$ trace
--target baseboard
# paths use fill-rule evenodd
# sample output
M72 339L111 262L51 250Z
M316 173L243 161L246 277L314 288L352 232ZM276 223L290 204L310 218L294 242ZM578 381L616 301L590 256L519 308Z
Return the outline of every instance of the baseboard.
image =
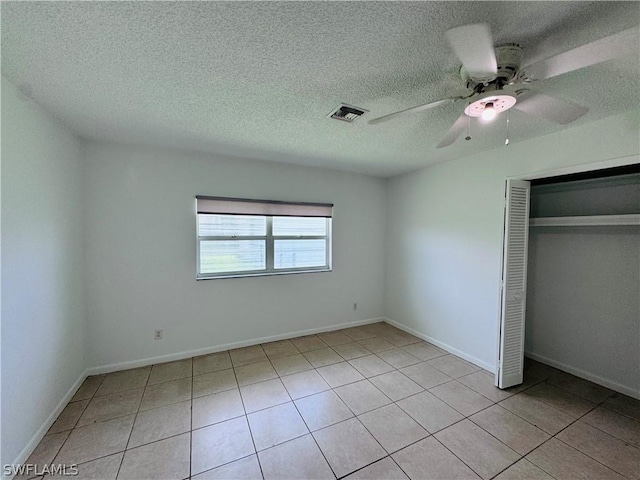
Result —
M23 449L13 463L17 465L25 462L40 442L65 407L73 397L86 378L88 376L161 363L238 348L301 336L332 331L384 321L385 317L379 317L350 322L324 327L303 330L277 335L236 342L210 347L132 361L94 367L85 370L74 384L60 401L44 423ZM10 480L13 476L2 475L2 480Z
M565 364L532 352L525 351L525 356L532 359L584 379L618 392L640 400L640 390L635 389L588 372Z
M415 330L385 316L385 321L390 324L408 333L424 340L442 349L476 365L491 373L495 373L495 366L487 363L481 360L455 348L434 338Z
M204 355L228 350L238 348L292 338L300 336L321 333L379 322L387 320L383 317L377 317L329 326L303 330L265 337L257 338L245 341L234 342L216 346L203 348L136 360L105 365L89 368L86 373L89 375L95 375L133 368L143 367L155 364L179 360L196 356Z
M59 402L49 416L16 458L15 459L12 464L17 465L24 464L51 427L62 411L73 397L88 375L86 370L84 371ZM7 476L3 472L2 480L9 480L15 476L13 475Z

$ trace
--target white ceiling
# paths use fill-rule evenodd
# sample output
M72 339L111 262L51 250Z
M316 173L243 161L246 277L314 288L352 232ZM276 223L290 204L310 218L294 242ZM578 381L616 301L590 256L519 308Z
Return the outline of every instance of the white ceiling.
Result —
M473 129L474 140L439 149L435 147L464 107L458 103L374 125L366 124L369 119L445 97L462 86L457 73L459 65L443 35L447 29L468 23L489 22L496 43L517 42L523 46L527 64L640 24L640 2L137 2L2 2L2 74L83 137L182 148L247 157L329 167L385 176L405 172L433 163L472 154L477 151L503 147L505 124L499 121ZM588 115L565 127L513 110L511 114L511 142L518 142L640 107L640 38L636 54L537 83L536 90L590 107ZM352 125L325 117L342 101L371 111Z

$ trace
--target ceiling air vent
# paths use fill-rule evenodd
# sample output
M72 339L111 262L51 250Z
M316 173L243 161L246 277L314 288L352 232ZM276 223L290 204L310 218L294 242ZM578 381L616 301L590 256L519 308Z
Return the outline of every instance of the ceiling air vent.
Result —
M341 104L333 111L327 117L348 122L352 122L354 121L368 111L368 110L353 106L345 104Z

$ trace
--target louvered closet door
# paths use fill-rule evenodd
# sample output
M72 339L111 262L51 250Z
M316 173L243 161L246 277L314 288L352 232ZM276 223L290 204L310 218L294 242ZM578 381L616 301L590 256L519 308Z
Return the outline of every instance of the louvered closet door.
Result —
M502 275L502 296L498 369L496 373L496 383L501 388L506 388L523 383L524 340L525 322L527 255L529 220L530 183L526 181L512 180L507 180L506 198L504 251Z

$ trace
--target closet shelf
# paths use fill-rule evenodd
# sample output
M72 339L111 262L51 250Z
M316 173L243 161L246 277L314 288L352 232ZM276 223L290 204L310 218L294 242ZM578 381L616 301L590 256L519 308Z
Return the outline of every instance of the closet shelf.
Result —
M529 223L530 227L569 226L617 226L640 225L640 214L625 214L623 215L600 215L578 216L550 217L530 218Z

